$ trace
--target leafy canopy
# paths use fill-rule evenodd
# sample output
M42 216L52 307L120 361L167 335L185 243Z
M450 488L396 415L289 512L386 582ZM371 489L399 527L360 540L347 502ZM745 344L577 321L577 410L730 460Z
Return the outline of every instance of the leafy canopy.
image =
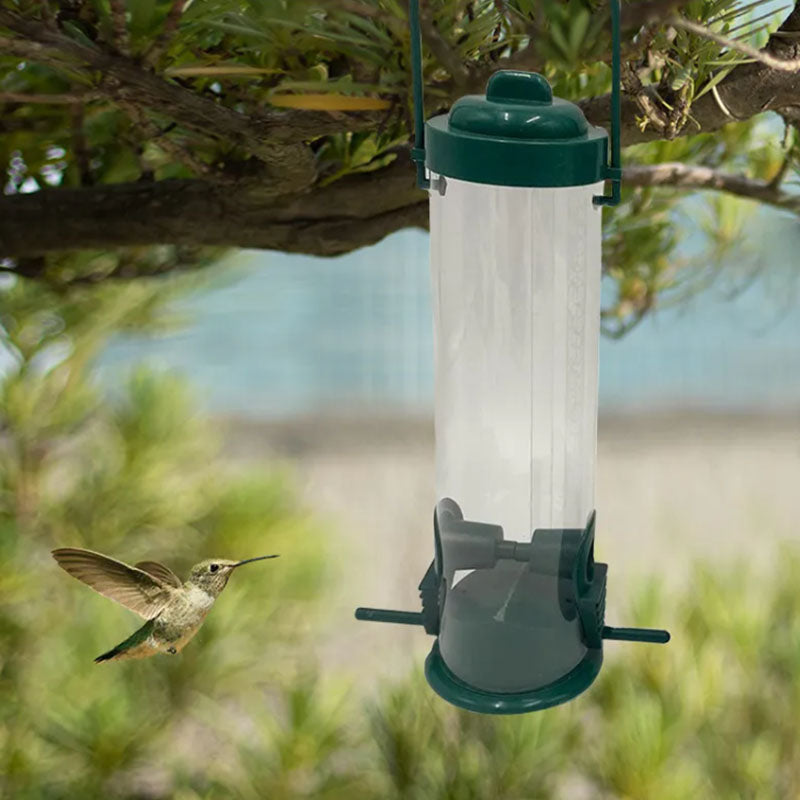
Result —
M151 215L135 221L142 248L123 250L108 236L109 257L64 255L55 249L29 259L23 254L4 261L6 270L63 284L78 280L145 276L209 263L198 248L215 217L229 222L231 245L250 219L264 230L265 246L326 254L362 246L405 224L421 224L425 216L404 212L423 201L397 160L407 157L412 127L407 4L398 0L76 0L53 7L37 0L5 0L0 17L0 105L0 158L6 173L5 195L75 187L98 191L109 185L164 187ZM704 132L705 119L722 89L751 65L742 52L669 22L676 12L726 38L759 47L795 41L771 37L788 12L771 2L731 0L645 1L623 4L623 92L631 104L623 126L625 165L643 168L637 181L631 173L621 208L606 212L605 272L612 289L604 315L606 331L619 336L677 287L704 286L742 238L744 216L738 195L789 208L799 161L795 118L750 114ZM445 110L460 93L480 91L490 73L501 67L535 69L546 75L560 96L580 101L593 121L593 98L602 98L610 88L608 8L592 0L427 0L422 6L427 115ZM349 228L339 223L333 243L317 240L308 219L339 220L358 180L387 181L404 180L401 199L389 183L378 204L365 196ZM651 172L664 161L710 171L705 187L731 192L686 208L681 199L692 186ZM177 180L203 180L197 192L216 198L210 210L169 191ZM155 258L144 251L158 238L189 250ZM702 255L689 259L680 244L687 234L707 245ZM77 210L63 225L83 224L92 242L104 239ZM183 212L188 220L211 212L193 234L174 222ZM733 188L712 176L744 176ZM172 223L162 221L167 205Z

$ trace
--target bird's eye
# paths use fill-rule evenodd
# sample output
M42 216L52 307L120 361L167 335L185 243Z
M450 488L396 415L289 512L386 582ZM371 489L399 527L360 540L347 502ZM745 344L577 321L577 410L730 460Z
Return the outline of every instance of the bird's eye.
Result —
M215 563L209 566L209 568L210 572L214 573L218 571L219 567L219 565Z

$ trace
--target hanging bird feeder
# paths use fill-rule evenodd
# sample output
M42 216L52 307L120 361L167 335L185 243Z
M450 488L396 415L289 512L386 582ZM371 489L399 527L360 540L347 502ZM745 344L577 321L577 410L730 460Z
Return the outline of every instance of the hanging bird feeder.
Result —
M358 608L357 619L420 625L436 639L424 667L429 684L444 699L471 711L520 714L573 699L593 682L602 664L604 638L663 643L670 639L667 631L608 627L604 620L607 566L594 560L596 447L601 266L601 206L620 202L619 92L619 0L611 0L613 47L611 160L606 130L589 125L578 106L553 96L546 78L536 73L500 71L491 76L484 96L463 96L448 113L423 122L418 0L411 0L410 15L416 123L414 156L420 186L430 191L430 231L435 337L436 389L435 411L437 504L434 513L434 558L420 584L421 613ZM611 195L602 194L605 180L611 181Z

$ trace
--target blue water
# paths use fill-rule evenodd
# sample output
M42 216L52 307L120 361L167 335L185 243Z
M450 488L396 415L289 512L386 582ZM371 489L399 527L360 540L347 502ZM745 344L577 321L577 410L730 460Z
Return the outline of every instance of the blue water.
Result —
M180 310L191 318L188 326L161 338L128 337L116 340L100 360L103 380L113 386L134 362L144 361L188 375L208 411L268 417L336 410L426 412L432 407L433 382L427 233L407 229L372 247L333 260L268 252L242 252L231 261L224 284L199 291L179 303ZM773 214L744 241L738 258L709 289L674 308L659 309L622 340L601 341L600 400L602 411L657 409L760 410L800 407L800 305L793 273L800 262L794 255L800 243L797 225ZM744 290L747 273L760 264L763 273Z

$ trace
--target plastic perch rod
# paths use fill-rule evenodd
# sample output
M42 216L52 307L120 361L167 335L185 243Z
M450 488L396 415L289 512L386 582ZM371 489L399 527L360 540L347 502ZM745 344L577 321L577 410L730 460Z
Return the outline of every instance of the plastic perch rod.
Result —
M633 641L664 644L670 641L670 635L668 631L659 629L637 628L628 628L604 626L602 630L602 638L610 640Z
M669 631L658 629L618 627L604 626L602 630L602 638L609 640L632 641L664 644L669 642L670 636ZM355 610L355 616L357 620L423 626L423 616L421 612L414 612L360 607Z
M357 620L393 623L415 625L423 626L423 616L421 612L401 611L360 607L355 610L355 616Z

